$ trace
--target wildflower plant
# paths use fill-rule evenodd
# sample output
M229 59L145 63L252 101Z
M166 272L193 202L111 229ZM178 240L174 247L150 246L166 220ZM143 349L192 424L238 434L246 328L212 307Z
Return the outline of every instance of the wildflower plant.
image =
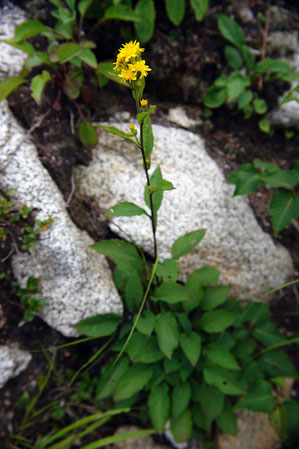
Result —
M299 416L299 408L295 401L284 401L275 389L275 385L281 384L285 376L296 377L296 369L281 347L298 341L298 337L286 339L271 322L268 308L264 303L251 302L243 309L238 301L231 299L228 286L217 284L220 273L215 267L205 266L192 272L184 285L179 280L179 269L178 260L194 249L206 234L204 229L195 230L180 237L173 243L170 258L159 262L156 235L158 215L165 191L174 189L173 183L163 178L160 167L151 169L151 155L154 144L150 115L156 110L143 96L146 76L150 70L142 56L144 50L137 41L131 41L120 49L114 64L114 70L122 80L123 84L131 89L136 105L139 130L131 123L127 133L115 127L97 124L103 129L132 143L142 159L146 182L144 192L145 208L128 201L118 203L105 213L106 217L147 215L152 224L154 260L146 257L141 248L132 243L118 239L105 240L91 245L94 250L111 258L115 264L114 281L124 301L125 312L124 318L112 313L94 316L80 321L74 327L81 333L91 337L112 336L105 344L111 357L102 369L96 385L96 398L101 409L130 407L132 411L136 405L143 410L143 415L150 420L156 432L162 433L168 421L176 442L183 442L194 436L203 441L206 447L210 447L215 429L233 434L237 432L236 410L243 408L268 413L272 424L283 438L285 434L291 435L292 424L285 425L289 416Z

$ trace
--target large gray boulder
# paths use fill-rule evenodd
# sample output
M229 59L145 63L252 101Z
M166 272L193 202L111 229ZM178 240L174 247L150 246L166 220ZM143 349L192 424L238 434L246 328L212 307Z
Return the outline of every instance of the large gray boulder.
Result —
M20 349L16 343L8 345L0 345L0 389L5 385L7 381L16 376L26 369L32 357L28 352Z
M175 190L164 193L164 199L159 214L157 236L159 257L161 261L171 257L171 247L175 239L190 231L203 228L207 230L206 235L198 247L189 255L179 260L183 280L195 269L207 265L215 266L221 273L220 281L231 286L231 293L241 299L253 299L270 289L283 283L293 272L291 257L286 249L275 245L270 235L262 231L249 205L246 197L232 197L233 187L227 184L221 171L205 150L204 141L194 133L176 128L154 125L153 129L155 137L155 147L153 152L151 172L160 164L163 177L174 184ZM108 209L119 201L132 201L144 208L143 194L145 182L141 159L138 149L132 144L101 130L98 147L93 150L93 160L89 166L79 168L77 174L79 187L83 193L95 197L101 209ZM122 236L130 234L136 243L144 248L148 253L153 254L152 234L150 221L145 215L135 217L120 217L112 220L125 232L120 232L119 228L111 224L111 228ZM123 124L123 130L128 132L128 124Z

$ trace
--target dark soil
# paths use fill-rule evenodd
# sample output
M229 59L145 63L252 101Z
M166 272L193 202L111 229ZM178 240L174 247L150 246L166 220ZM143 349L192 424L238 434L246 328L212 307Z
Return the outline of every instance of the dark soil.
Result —
M153 69L147 83L147 98L157 106L157 113L153 117L153 122L170 126L167 116L170 108L182 105L190 118L200 119L203 124L194 129L205 139L207 149L227 176L241 165L256 158L275 162L282 168L289 168L292 161L298 157L299 133L291 140L286 140L283 130L276 130L274 139L259 131L256 117L245 122L242 114L226 107L214 111L212 117L205 119L202 105L203 91L220 73L224 64L223 55L224 42L216 28L216 12L236 12L238 2L232 2L224 8L224 2L216 1L203 22L197 22L190 13L180 27L171 26L162 7L157 10L157 26L154 38L147 46L148 63ZM90 150L82 145L77 136L79 119L78 106L84 115L94 121L106 120L118 111L128 111L134 116L134 104L127 88L109 83L106 87L94 94L91 103L77 105L62 97L62 109L59 113L52 108L58 93L52 85L47 88L42 103L38 108L31 96L29 86L23 85L9 97L9 105L22 126L28 131L43 116L42 124L31 133L41 160L60 189L68 206L69 214L78 227L84 229L96 240L103 239L107 233L107 227L101 211L94 204L93 199L80 196L74 188L74 167L79 164L88 164L90 160ZM68 391L65 382L70 369L75 372L99 347L100 343L86 343L73 347L45 352L45 348L61 345L71 341L52 329L37 317L30 324L23 321L23 311L12 288L13 277L9 258L4 263L3 269L7 274L1 285L0 316L0 344L9 341L16 341L24 348L32 352L33 358L27 370L9 382L0 392L0 449L18 447L4 441L7 434L19 432L24 411L15 407L17 401L26 392L31 398L38 393L38 382L49 370L49 357L59 369L59 373L54 370L38 402L37 410L54 401L61 405L67 404L66 413L57 423L66 425L76 418L83 416L85 407L90 403L87 398L76 404L72 403L71 395L77 392L73 385ZM297 277L299 273L299 238L298 225L291 225L274 238L268 210L273 191L263 186L249 196L250 203L262 228L273 236L274 240L288 248L292 255ZM276 293L270 302L274 321L287 333L298 332L299 301L297 289L295 285ZM115 39L115 28L107 26L98 34L98 39L105 39L105 46L99 45L98 60L113 58L122 41L120 35ZM32 421L32 425L22 430L22 435L34 441L38 435L46 434L55 424L50 412L45 412ZM275 4L288 8L289 14L281 29L295 30L299 23L295 2L281 2L277 0ZM285 86L278 83L263 87L263 96L271 107L275 106ZM255 15L266 10L267 2L251 0L246 2ZM244 25L244 30L253 43L261 39L259 30L254 26ZM41 7L34 10L34 14L48 16L44 9L47 2L40 0ZM123 422L122 417L105 428L104 435ZM32 2L18 2L24 9L29 8ZM7 248L2 246L0 250L2 259L7 253ZM292 394L299 398L299 389L297 384ZM299 368L293 348L290 353ZM99 367L95 366L91 372L96 375Z

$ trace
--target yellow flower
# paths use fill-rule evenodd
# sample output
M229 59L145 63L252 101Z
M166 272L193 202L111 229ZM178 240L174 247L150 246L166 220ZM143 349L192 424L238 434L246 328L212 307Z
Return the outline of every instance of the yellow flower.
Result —
M152 70L149 66L145 64L145 60L139 60L141 61L137 61L132 64L129 64L129 66L132 70L133 71L137 73L140 73L140 77L138 78L142 78L146 76L147 76L147 72Z
M121 70L123 66L123 58L120 58L118 55L117 58L116 62L112 63L116 66L112 69L116 71L121 71Z
M129 81L133 81L137 79L136 74L137 73L134 73L130 67L126 68L123 68L118 76L118 77L122 78L122 82Z
M140 44L137 40L133 41L135 42L131 41L129 43L123 44L123 47L119 49L119 52L117 58L122 59L126 62L129 62L131 58L136 58L145 50L142 48L140 48Z
M141 106L143 107L148 105L148 100L144 99L141 99L140 102Z

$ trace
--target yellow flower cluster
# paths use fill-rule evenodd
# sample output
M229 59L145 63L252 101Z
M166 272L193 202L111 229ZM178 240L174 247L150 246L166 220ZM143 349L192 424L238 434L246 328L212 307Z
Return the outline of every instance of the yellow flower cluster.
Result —
M117 75L122 79L122 82L129 81L127 82L135 81L144 77L148 74L147 72L151 70L144 60L141 59L141 53L145 50L142 48L140 48L140 44L137 40L122 45L124 46L119 50L115 64L114 70L121 73Z

